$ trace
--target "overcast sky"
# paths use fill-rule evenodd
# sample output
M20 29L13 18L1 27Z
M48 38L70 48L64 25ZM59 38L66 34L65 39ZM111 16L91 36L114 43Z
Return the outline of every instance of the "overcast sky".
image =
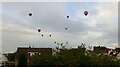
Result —
M120 47L120 43L119 45L120 41L120 26L119 28L120 24L120 1L118 4L118 47Z
M43 47L47 48L48 47L53 47L57 46L54 42L62 43L63 42L65 46L66 44L64 43L68 42L67 47L76 47L82 43L85 43L87 48L89 45L93 46L97 46L97 45L109 47L114 48L118 46L118 3L116 2L105 2L107 3L101 2L56 2L43 2L39 3L31 2L20 2L10 2L6 3L2 3L2 23L3 21L2 28L2 32L3 30L2 37L2 43L3 53L10 52L15 52L17 48L17 47L26 46ZM85 17L84 12L86 9L89 13L87 17L86 15ZM39 27L41 30L41 32L40 33L36 31ZM33 15L31 17L27 14L29 14L30 11ZM71 17L70 18L66 18L67 15ZM41 37L41 35L42 34L45 36ZM50 38L49 35L52 35ZM64 29L67 28L67 30Z

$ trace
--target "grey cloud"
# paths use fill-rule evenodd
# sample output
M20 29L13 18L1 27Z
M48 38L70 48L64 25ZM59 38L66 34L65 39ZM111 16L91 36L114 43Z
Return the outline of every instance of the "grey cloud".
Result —
M97 17L99 14L99 9L96 9L98 5L94 6L93 4L93 11L91 8L90 13L91 14L87 17L82 16L78 18L80 19L75 20L71 19L74 18L72 14L70 14L67 8L69 7L70 8L69 6L65 7L67 6L65 5L69 3L53 3L55 2L49 3L50 2L44 3L28 3L19 3L15 2L17 3L3 3L3 11L6 11L6 12L3 12L3 47L4 52L6 52L10 50L13 51L19 46L25 46L29 44L29 43L35 45L35 46L46 47L55 47L56 45L52 43L55 41L61 42L70 41L69 46L75 47L76 46L80 44L78 43L86 42L89 46L89 44L93 44L97 42L100 43L104 41L104 40L108 40L108 44L111 44L116 43L117 35L116 36L117 32L116 30L117 28L115 23L114 25L114 20L108 22L108 20L102 19L97 18ZM89 32L95 32L101 33L103 34L99 37L94 37L98 35L96 34L97 35L92 34L89 34ZM76 9L74 10L79 11L79 10L80 7L84 7L83 6L77 6L81 4L77 3L73 3L73 5L75 4ZM37 32L37 28L39 28L43 31L40 33ZM28 13L31 12L34 14L30 17L28 15ZM46 35L52 34L54 36L50 38ZM42 38L40 35L45 33L45 37ZM65 17L68 15L71 17L69 19ZM93 21L98 23L95 23L97 24L92 23ZM65 30L66 26L69 29ZM6 9L10 11L7 13ZM85 9L83 8L82 8L81 11ZM12 45L12 46L10 45L11 43ZM96 25L94 26L91 25ZM71 4L72 6L72 3ZM11 48L8 48L9 47Z
M118 45L120 48L120 1L118 4Z

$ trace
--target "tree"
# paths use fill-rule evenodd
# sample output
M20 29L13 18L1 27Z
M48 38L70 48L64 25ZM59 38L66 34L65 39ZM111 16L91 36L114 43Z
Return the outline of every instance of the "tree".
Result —
M86 44L82 43L79 47L78 45L78 48L85 48Z
M9 53L5 56L7 57L9 61L14 61L15 57L15 53Z
M25 54L21 54L18 60L18 67L26 67L27 65L27 56L26 58Z
M92 46L87 47L90 49L88 50L92 50Z

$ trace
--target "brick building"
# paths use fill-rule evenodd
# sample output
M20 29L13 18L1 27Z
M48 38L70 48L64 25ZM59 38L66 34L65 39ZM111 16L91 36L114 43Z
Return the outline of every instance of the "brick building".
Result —
M37 55L37 56L41 55L48 56L52 55L52 48L34 48L28 47L30 48L23 47L19 47L17 50L15 57L15 66L19 65L18 64L19 58L23 53L26 57L27 59L27 65L29 62L29 58L32 56Z

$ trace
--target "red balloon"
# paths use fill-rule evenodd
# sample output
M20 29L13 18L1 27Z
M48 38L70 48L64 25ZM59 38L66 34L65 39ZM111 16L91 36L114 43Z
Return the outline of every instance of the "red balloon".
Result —
M84 15L87 16L88 15L88 11L84 11Z

